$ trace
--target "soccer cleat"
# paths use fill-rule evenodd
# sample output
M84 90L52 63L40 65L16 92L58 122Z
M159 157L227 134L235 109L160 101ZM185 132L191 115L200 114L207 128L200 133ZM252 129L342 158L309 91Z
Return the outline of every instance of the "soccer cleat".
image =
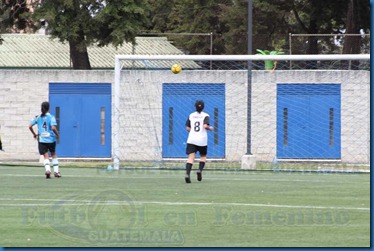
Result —
M46 171L45 173L46 177L46 179L50 179L51 177L50 178L51 172L50 171Z
M185 182L187 183L191 183L190 177L191 176L187 175L185 177Z
M61 178L61 176L60 172L55 172L54 175L56 178Z
M202 181L202 172L200 171L201 172L197 172L197 179L198 181Z

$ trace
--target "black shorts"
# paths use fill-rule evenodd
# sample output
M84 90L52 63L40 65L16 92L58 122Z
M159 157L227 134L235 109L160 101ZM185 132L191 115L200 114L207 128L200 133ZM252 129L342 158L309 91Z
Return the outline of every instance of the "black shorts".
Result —
M50 153L54 153L56 152L55 148L56 150L56 142L51 143L47 143L39 142L38 146L40 155L43 155L49 151Z
M201 156L202 155L207 155L207 146L199 146L192 144L187 143L186 152L187 156L188 155L192 153L196 153L199 152Z

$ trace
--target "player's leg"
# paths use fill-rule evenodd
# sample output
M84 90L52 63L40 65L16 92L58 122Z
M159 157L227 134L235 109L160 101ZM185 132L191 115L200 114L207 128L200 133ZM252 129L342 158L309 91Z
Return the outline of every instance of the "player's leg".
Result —
M195 153L191 153L188 155L188 159L186 165L186 174L185 179L186 183L191 183L190 176L190 175L192 168L195 157Z
M198 181L202 181L202 172L205 166L206 160L207 150L207 146L203 146L205 147L199 147L200 156L199 169L197 172L197 179Z
M47 143L43 143L39 142L38 145L40 156L41 154L44 158L43 164L45 168L45 174L47 179L51 178L50 177L51 171L49 158L48 149Z
M55 152L52 152L52 161L54 172L54 176L58 178L62 177L61 176L61 174L59 170L59 164L57 156Z
M187 144L186 150L186 154L188 154L188 158L186 164L186 172L185 179L186 183L191 183L190 176L190 172L191 172L195 157L196 151L196 146L191 144Z
M54 172L54 176L58 178L62 177L59 171L59 164L56 152L56 142L49 144L49 150L51 153L52 157L52 161Z

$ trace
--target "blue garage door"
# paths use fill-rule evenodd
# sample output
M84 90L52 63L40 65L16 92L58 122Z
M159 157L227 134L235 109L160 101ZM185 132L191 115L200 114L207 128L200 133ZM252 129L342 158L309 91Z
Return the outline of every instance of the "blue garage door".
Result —
M162 102L163 118L163 148L163 158L185 158L186 143L188 135L185 124L190 113L195 111L194 105L196 100L200 99L205 101L205 107L204 111L210 115L210 124L215 127L214 131L208 133L208 158L225 158L225 84L177 83L163 83L163 98Z
M313 159L339 159L341 156L341 141L340 108L341 88L340 84L277 84L277 158L292 158L296 159L300 158Z
M107 157L111 157L111 84L103 83L98 84L84 83L50 83L49 88L51 107L51 113L55 115L57 120L59 129L61 136L57 143L57 152L59 157L97 157L102 158Z

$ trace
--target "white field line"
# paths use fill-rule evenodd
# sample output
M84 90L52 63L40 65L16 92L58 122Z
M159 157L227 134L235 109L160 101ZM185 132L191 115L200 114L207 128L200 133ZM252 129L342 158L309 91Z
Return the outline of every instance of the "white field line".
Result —
M348 210L369 211L371 208L353 207L330 206L290 205L264 204L243 203L217 202L184 202L150 201L113 201L109 200L104 202L95 202L88 200L62 199L24 199L0 198L0 201L23 201L21 202L29 201L33 202L37 201L46 202L52 202L50 203L1 203L0 208L3 206L22 206L26 207L28 206L32 207L37 206L83 206L85 205L90 206L103 205L107 206L126 205L132 204L135 205L149 205L154 204L166 206L195 205L198 206L233 206L256 207L262 207L283 208L306 209L321 209L344 210Z
M304 179L306 180L298 179L275 179L243 178L235 178L227 174L228 177L224 177L220 178L216 177L205 177L205 179L210 180L219 180L242 181L268 181L291 182L300 182L321 183L331 183L331 180L316 180ZM103 172L102 176L99 174L95 176L87 175L82 176L72 175L63 175L63 177L76 178L82 179L83 178L99 178L118 179L122 178L127 179L125 178L138 179L155 179L155 176L142 176L142 174L132 174L128 175L124 174L104 174ZM19 174L0 174L0 176L9 177L43 177L44 174L37 175ZM157 177L157 179L167 179L179 177L181 175L172 175L168 174L167 176L161 177ZM338 183L342 183L346 184L348 182L336 182ZM184 179L184 176L181 178Z

